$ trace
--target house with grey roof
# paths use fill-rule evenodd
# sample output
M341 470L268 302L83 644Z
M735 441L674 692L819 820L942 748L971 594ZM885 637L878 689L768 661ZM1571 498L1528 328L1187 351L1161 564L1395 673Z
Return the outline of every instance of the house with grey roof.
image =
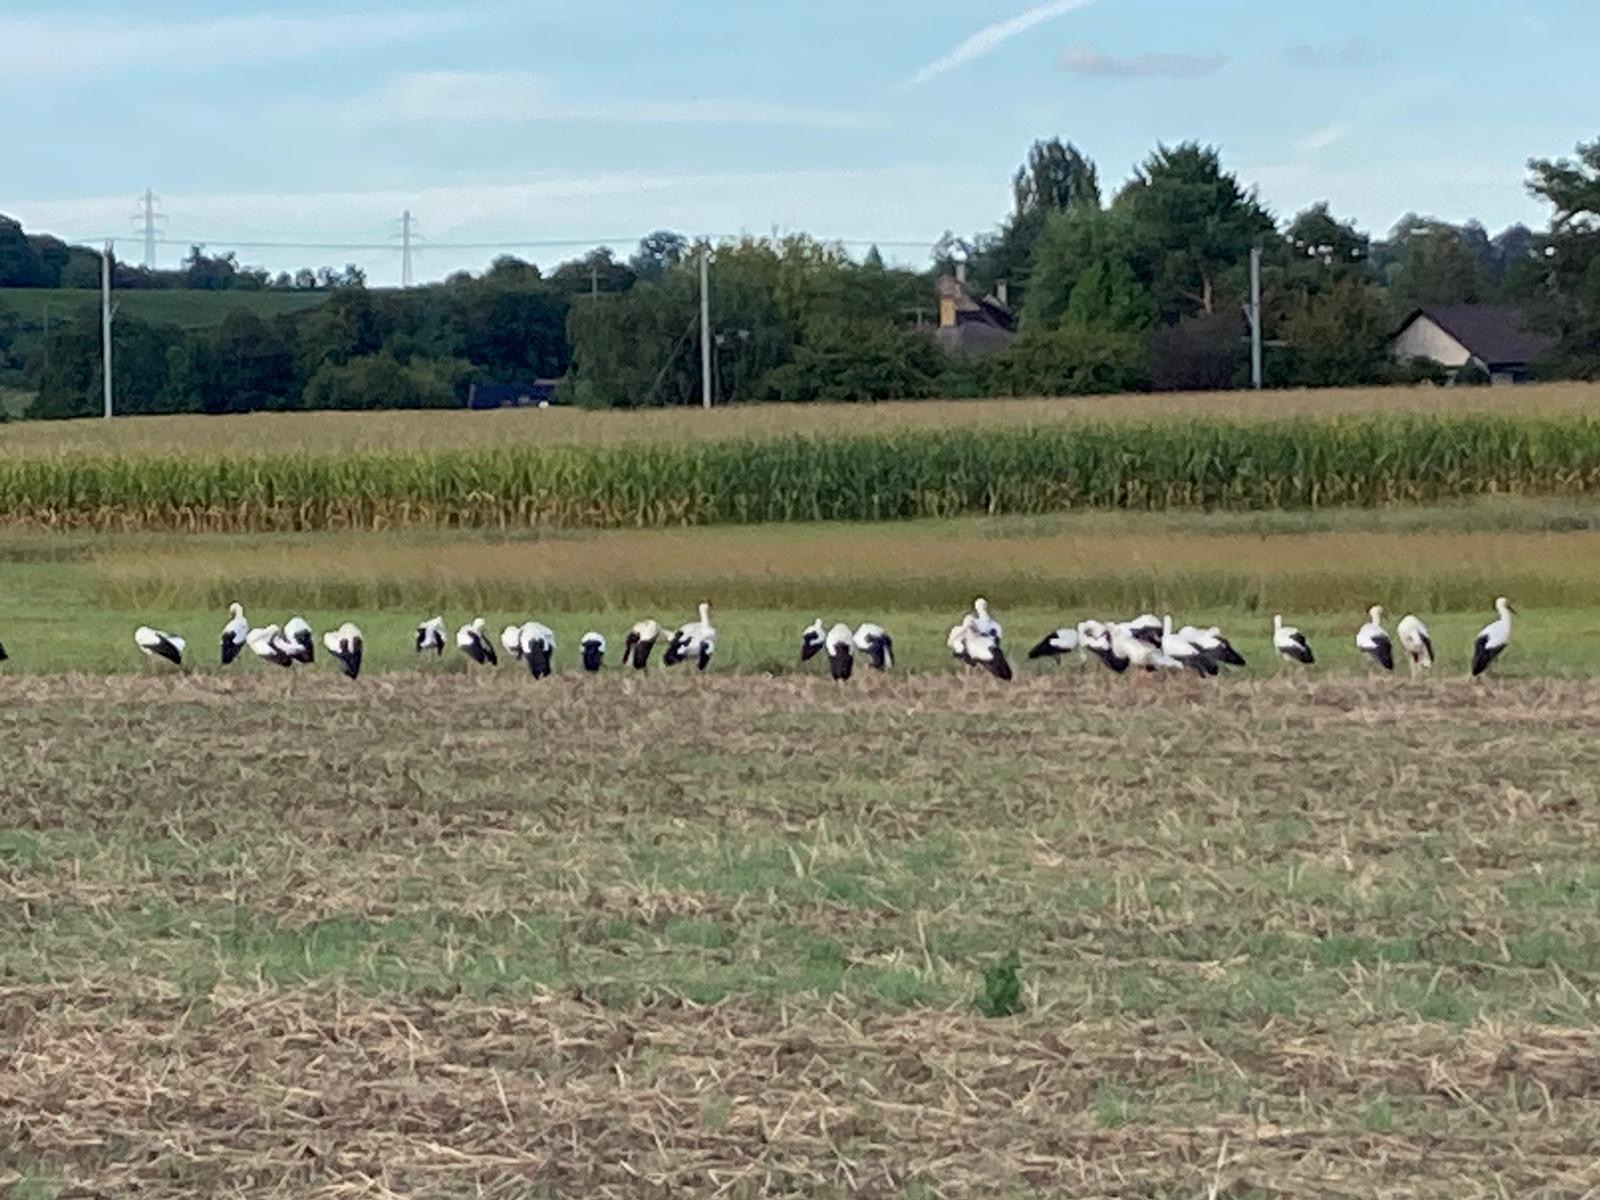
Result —
M946 351L953 354L977 357L994 353L1005 348L1015 336L1016 318L1008 304L1004 284L1000 285L995 294L975 297L966 285L964 264L958 264L958 275L940 277L937 285L939 304L939 323L934 337Z
M1527 328L1520 310L1509 306L1483 305L1456 305L1452 306L1422 306L1411 312L1390 340L1390 356L1396 363L1424 359L1445 368L1452 383L1467 368L1477 368L1495 385L1520 383L1529 379L1536 364L1554 348L1550 339Z

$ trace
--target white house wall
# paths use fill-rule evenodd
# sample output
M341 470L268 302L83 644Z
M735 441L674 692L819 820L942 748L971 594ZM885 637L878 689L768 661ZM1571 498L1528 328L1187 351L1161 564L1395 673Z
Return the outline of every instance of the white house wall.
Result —
M1427 316L1417 318L1395 338L1391 348L1391 356L1399 362L1418 358L1430 360L1450 369L1462 367L1470 361L1471 355L1464 346Z

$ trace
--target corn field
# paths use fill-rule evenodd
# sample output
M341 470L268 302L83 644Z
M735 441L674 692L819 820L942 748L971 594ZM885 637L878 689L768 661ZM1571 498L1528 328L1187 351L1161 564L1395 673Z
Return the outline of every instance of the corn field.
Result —
M240 459L64 457L0 461L0 523L64 529L236 532L408 528L646 528L795 521L880 521L972 515L1031 515L1079 509L1129 511L1308 509L1451 500L1497 495L1586 496L1600 492L1600 419L1485 416L1395 417L1240 422L1211 420L987 429L929 429L851 436L796 435L724 441L349 455L338 459L304 455Z

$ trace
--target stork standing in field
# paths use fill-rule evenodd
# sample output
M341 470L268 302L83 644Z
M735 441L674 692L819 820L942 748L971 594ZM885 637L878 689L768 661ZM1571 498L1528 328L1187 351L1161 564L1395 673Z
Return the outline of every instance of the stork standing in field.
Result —
M592 631L583 635L580 641L580 654L583 667L586 672L597 673L602 670L606 648L606 640L598 631Z
M520 660L522 656L520 638L521 626L513 624L505 627L500 636L500 643L505 652L513 658Z
M985 598L979 597L974 601L972 614L973 622L972 631L981 637L990 639L997 648L1001 645L1003 636L1002 626L990 614L988 603Z
M301 617L297 616L290 619L285 625L282 632L283 638L292 646L291 653L297 662L308 664L314 662L314 636L311 626Z
M999 679L1009 681L1013 679L1013 671L997 635L981 631L979 616L975 613L964 618L962 625L952 632L951 640L953 652L961 661L984 670Z
M1165 653L1158 642L1154 644L1150 641L1146 625L1133 623L1115 623L1108 627L1112 655L1144 674L1149 674L1159 670L1179 670L1183 664L1178 660Z
M555 636L549 627L538 622L529 621L521 627L519 633L519 643L523 658L533 678L541 679L553 674L552 661L556 645Z
M250 630L243 607L236 602L229 605L230 618L221 631L220 640L220 661L223 666L230 665L244 649Z
M1399 623L1396 631L1399 641L1409 658L1412 676L1432 668L1434 661L1433 645L1428 629L1415 614L1407 614Z
M151 628L147 626L141 626L134 632L134 642L147 658L163 660L181 668L183 664L183 654L187 644L182 637Z
M459 629L456 635L456 645L470 660L478 665L498 666L498 658L491 640L486 631L486 623L485 618L479 617Z
M800 661L804 663L808 662L825 648L827 637L827 630L820 616L802 630L800 646Z
M631 664L636 671L642 671L647 668L649 659L662 632L659 623L651 618L635 623L628 632L625 639L623 651L623 661Z
M361 670L363 654L363 636L359 628L351 622L345 622L335 631L326 632L323 636L325 648L340 664L343 672L350 680L358 679Z
M893 667L893 642L891 637L882 626L871 622L861 624L854 632L853 639L855 647L867 655L869 664L877 671L887 671Z
M1393 671L1394 664L1392 640L1382 624L1383 610L1381 606L1373 606L1369 611L1369 621L1360 628L1355 637L1355 646L1369 661L1387 671Z
M1044 658L1061 659L1075 655L1083 645L1083 638L1079 627L1063 627L1043 638L1031 648L1027 656L1031 660Z
M1195 645L1217 664L1239 667L1246 667L1246 660L1226 638L1222 636L1218 627L1200 628L1186 626L1179 630L1179 636Z
M1110 670L1117 674L1125 673L1130 665L1128 658L1118 653L1114 647L1110 627L1096 619L1081 622L1077 629L1080 646L1095 657Z
M852 677L854 666L854 632L847 624L837 623L827 633L824 644L829 660L831 677L837 681L847 681Z
M1122 624L1122 628L1131 636L1159 650L1164 634L1164 628L1162 620L1152 614L1147 613Z
M1483 674L1498 658L1510 643L1512 631L1512 616L1516 611L1505 597L1499 597L1495 603L1497 619L1482 629L1475 641L1471 674L1475 677Z
M1163 621L1163 634L1160 647L1161 653L1181 666L1192 670L1203 677L1216 677L1220 669L1210 655L1193 642L1173 632L1173 618L1168 614Z
M264 661L282 668L291 668L298 660L296 654L298 647L283 636L282 630L275 623L252 629L246 638L246 645L251 652Z
M415 636L415 652L420 654L430 651L441 657L445 649L446 629L444 620L440 615L425 621L417 626Z
M1273 640L1274 648L1281 658L1290 663L1307 666L1315 663L1315 656L1306 637L1299 629L1285 624L1282 615L1274 615Z
M664 656L664 665L671 666L689 659L695 660L699 671L706 671L716 647L716 631L710 621L710 604L703 601L698 607L698 620L686 624L678 629L671 639Z

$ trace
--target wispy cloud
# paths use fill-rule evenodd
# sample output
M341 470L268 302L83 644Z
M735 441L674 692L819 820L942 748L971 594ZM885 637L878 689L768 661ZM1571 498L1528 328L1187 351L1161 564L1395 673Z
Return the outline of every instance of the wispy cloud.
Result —
M468 21L456 12L408 12L403 10L306 16L248 16L186 21L130 20L70 17L22 18L0 16L0 82L63 76L84 69L196 73L350 53L354 49L432 37L462 27Z
M948 54L927 64L903 86L912 87L921 85L945 73L991 54L1007 42L1044 23L1085 7L1094 0L1052 0L1028 9L1012 17L987 26L961 42Z
M1342 140L1354 131L1355 125L1347 120L1335 120L1293 142L1295 148L1304 151L1319 151L1325 149Z
M1226 54L1197 55L1170 53L1149 53L1120 58L1090 49L1077 48L1066 51L1061 58L1061 69L1074 74L1131 78L1195 78L1209 75L1223 68L1230 61Z
M1320 46L1309 43L1301 43L1290 47L1283 52L1283 56L1291 65L1313 69L1361 68L1380 64L1389 61L1387 53L1366 38L1356 37L1331 46Z
M527 122L554 121L626 124L791 125L829 127L857 126L866 123L860 114L739 99L576 101L562 97L535 75L507 72L426 71L400 75L374 93L351 103L344 116L351 124Z

